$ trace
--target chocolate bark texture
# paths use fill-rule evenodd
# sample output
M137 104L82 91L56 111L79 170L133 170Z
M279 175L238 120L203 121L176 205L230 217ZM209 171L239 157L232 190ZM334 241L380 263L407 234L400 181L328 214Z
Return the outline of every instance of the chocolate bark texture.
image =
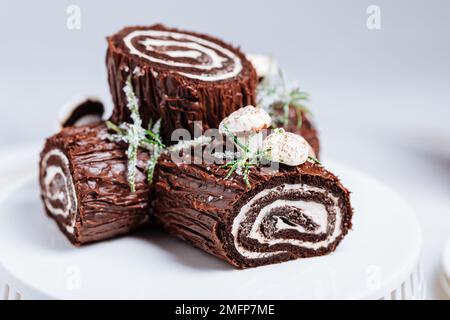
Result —
M202 34L169 28L162 25L127 27L107 39L108 45L106 60L109 84L115 108L111 120L116 123L131 120L125 96L122 89L128 76L132 75L133 86L140 103L140 114L145 127L150 120L162 119L161 135L166 145L172 144L171 135L174 130L180 128L188 129L193 138L195 127L201 132L209 128L217 128L221 120L240 107L255 103L255 92L257 81L256 71L240 50L218 39Z
M139 151L138 158L138 170L136 178L136 192L131 193L127 179L127 168L126 145L114 142L110 142L107 138L107 129L104 123L95 125L65 128L57 134L47 139L45 146L41 154L39 179L41 190L41 195L47 214L55 220L61 230L74 245L79 245L111 238L128 233L135 229L146 225L149 221L148 209L149 189L146 180L145 168L149 155L143 151Z
M334 251L351 227L352 210L349 197L349 192L341 183L337 177L319 165L308 162L295 167L281 165L278 171L268 171L261 167L251 168L250 179L251 187L247 187L240 175L234 175L229 179L225 179L227 172L221 165L208 163L196 164L177 164L166 154L161 157L155 172L151 206L152 212L159 224L174 235L238 268L246 268L281 262L298 258L324 255Z

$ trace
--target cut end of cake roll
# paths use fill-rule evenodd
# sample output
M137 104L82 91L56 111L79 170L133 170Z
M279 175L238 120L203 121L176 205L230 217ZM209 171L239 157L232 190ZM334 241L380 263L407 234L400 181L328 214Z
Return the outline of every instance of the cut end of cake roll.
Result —
M129 120L129 112L126 107L126 101L122 88L128 76L132 76L137 95L141 103L140 112L145 125L151 120L162 119L162 139L167 145L172 142L171 135L174 130L180 128L188 129L193 134L196 125L201 130L217 128L221 120L240 107L254 103L257 80L255 69L240 50L216 38L207 35L171 28L159 25L127 27L108 38L107 62L109 83L115 107L111 119L117 123Z
M68 157L61 148L54 146L45 149L41 155L40 170L41 195L47 213L56 220L63 232L74 240L78 210L78 200L76 194L75 188Z
M220 234L228 257L239 268L252 267L300 258L324 255L333 251L351 227L352 210L350 203L348 190L344 188L336 177L317 164L307 162L298 167L281 169L282 173L258 184L251 190L242 195L234 205L226 227Z
M136 192L130 193L126 175L126 147L117 143L106 141L107 131L106 124L102 123L97 125L65 128L59 133L47 139L45 146L41 154L39 180L40 178L41 195L47 214L55 220L61 230L74 245L78 245L103 240L127 233L148 223L148 196L149 190L144 172L145 162L148 157L145 153L139 153L140 165L142 169L137 176Z
M340 183L339 179L320 165L308 161L298 166L279 165L279 171L271 171L261 167L254 167L250 170L248 187L244 182L242 175L237 174L225 179L228 170L219 165L205 164L175 164L165 155L159 162L155 175L153 212L157 221L171 233L201 249L222 259L238 268L255 267L299 258L325 255L335 250L337 246L351 227L352 210L349 197L349 191Z
M161 24L149 26L138 26L126 27L114 35L108 38L109 49L114 54L120 54L124 57L127 57L136 64L134 69L129 70L134 76L141 76L151 68L153 72L169 72L185 78L206 82L226 81L241 77L248 77L255 72L251 64L239 49L228 44L219 39L204 34L167 27ZM134 65L123 64L121 70L125 71ZM143 67L137 70L136 67Z

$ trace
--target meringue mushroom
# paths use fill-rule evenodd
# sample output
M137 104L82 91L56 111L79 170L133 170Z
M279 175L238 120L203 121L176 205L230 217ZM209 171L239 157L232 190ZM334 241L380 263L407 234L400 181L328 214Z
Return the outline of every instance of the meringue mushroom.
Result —
M274 70L278 70L277 61L270 56L261 54L249 54L248 53L247 58L252 64L256 71L258 79L261 81L269 77L273 74Z
M296 166L302 164L307 161L308 158L311 154L312 149L308 142L301 136L290 132L286 132L282 129L277 129L276 131L265 138L263 144L263 149L268 150L267 158L272 161L282 163L291 166Z
M229 131L235 135L239 135L250 134L259 132L263 129L268 128L271 124L271 118L269 114L264 110L260 108L257 108L251 105L247 106L239 109L230 114L229 116L222 120L219 126L219 130L221 133L225 133L225 126L227 126Z
M265 110L249 105L239 109L234 112L224 119L222 121L219 126L219 132L222 134L226 134L231 133L236 136L239 142L244 145L249 144L249 149L255 152L261 149L262 146L263 136L262 130L269 128L271 124L271 117Z
M71 126L80 126L98 123L102 120L105 110L103 103L99 99L95 97L80 97L82 98L77 98L67 103L60 109L58 117L58 129L59 129Z

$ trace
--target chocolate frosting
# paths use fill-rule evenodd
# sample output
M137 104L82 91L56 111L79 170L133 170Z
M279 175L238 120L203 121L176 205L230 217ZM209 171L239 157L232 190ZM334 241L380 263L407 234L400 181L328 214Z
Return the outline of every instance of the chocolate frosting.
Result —
M47 139L45 146L41 154L41 164L45 156L53 150L59 150L67 157L69 165L68 173L73 181L77 206L77 210L74 217L75 221L72 233L67 229L68 221L59 215L55 215L45 206L50 217L54 218L67 237L76 245L108 239L131 231L147 224L149 220L148 211L149 187L146 181L145 169L149 154L139 150L138 159L138 171L136 179L136 192L131 193L127 180L127 168L126 145L119 143L111 142L106 139L107 131L106 124L102 123L97 125L65 128L59 133ZM49 162L40 167L40 181L43 201L46 198L44 179L48 173L47 167L56 163Z
M112 121L118 123L131 120L122 88L128 76L132 75L133 86L140 103L140 112L144 126L151 120L162 119L161 135L165 144L171 144L171 133L178 128L187 128L193 136L195 126L204 131L209 128L217 128L221 120L240 107L255 103L256 73L253 67L240 50L218 39L202 34L167 28L162 25L126 27L116 34L108 38L108 49L106 59L110 89L115 107L112 116ZM164 34L157 36L151 34L144 36L146 32L165 32L183 35L194 38L187 40ZM207 81L191 77L207 77L208 73L214 76L229 76L217 80ZM131 34L132 37L130 41L131 45L126 46ZM157 41L169 41L166 45ZM218 67L212 62L219 61ZM139 36L133 37L135 31ZM195 124L196 121L201 121L201 124ZM235 67L241 65L240 69Z
M340 182L338 178L321 166L308 162L296 167L281 166L279 171L271 174L266 174L263 167L252 168L249 179L252 187L247 188L241 176L236 176L232 179L224 179L228 170L217 164L175 164L168 155L163 155L159 162L155 173L152 191L152 212L158 222L171 233L201 249L222 259L239 268L251 267L303 257L322 255L333 251L351 227L352 209L350 205L349 192ZM316 187L337 198L343 216L340 226L342 233L329 245L316 249L305 249L286 244L279 244L269 249L283 249L284 253L260 259L248 259L237 252L233 244L232 229L233 222L240 210L250 199L263 190L281 186L285 183L301 183L312 187ZM271 217L283 215L287 222L300 225L306 230L314 231L317 226L304 215L301 209L291 210L287 207L271 212L262 223L262 231L274 238L283 237L313 241L325 240L327 233L315 235L298 235L295 231L285 230L277 233L273 229L273 222L269 222ZM297 196L291 192L283 197L294 197L324 204L329 210L328 225L333 227L336 217L331 214L334 209L330 208L329 200L317 193L311 192ZM252 250L263 252L269 248L257 242L252 243L247 239L243 239ZM252 223L251 211L246 219L249 219L244 229L250 230ZM269 199L263 201L272 202L280 198ZM257 206L253 205L252 210L258 211ZM245 230L239 237L246 237Z

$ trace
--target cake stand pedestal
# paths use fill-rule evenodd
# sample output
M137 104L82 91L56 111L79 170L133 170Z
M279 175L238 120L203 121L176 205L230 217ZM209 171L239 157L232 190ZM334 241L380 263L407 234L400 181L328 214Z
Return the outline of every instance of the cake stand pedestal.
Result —
M133 235L79 248L73 247L58 230L54 222L45 216L40 201L37 181L31 179L13 188L0 204L0 298L7 299L423 299L425 286L419 263L422 237L418 223L409 206L392 191L376 180L348 167L336 164L327 164L328 168L337 173L352 192L352 203L355 209L353 229L333 254L327 256L305 259L245 270L236 270L223 262L157 230L146 230Z
M450 298L450 238L449 238L445 247L444 250L442 257L442 269L441 273L440 278L441 285L448 298Z

